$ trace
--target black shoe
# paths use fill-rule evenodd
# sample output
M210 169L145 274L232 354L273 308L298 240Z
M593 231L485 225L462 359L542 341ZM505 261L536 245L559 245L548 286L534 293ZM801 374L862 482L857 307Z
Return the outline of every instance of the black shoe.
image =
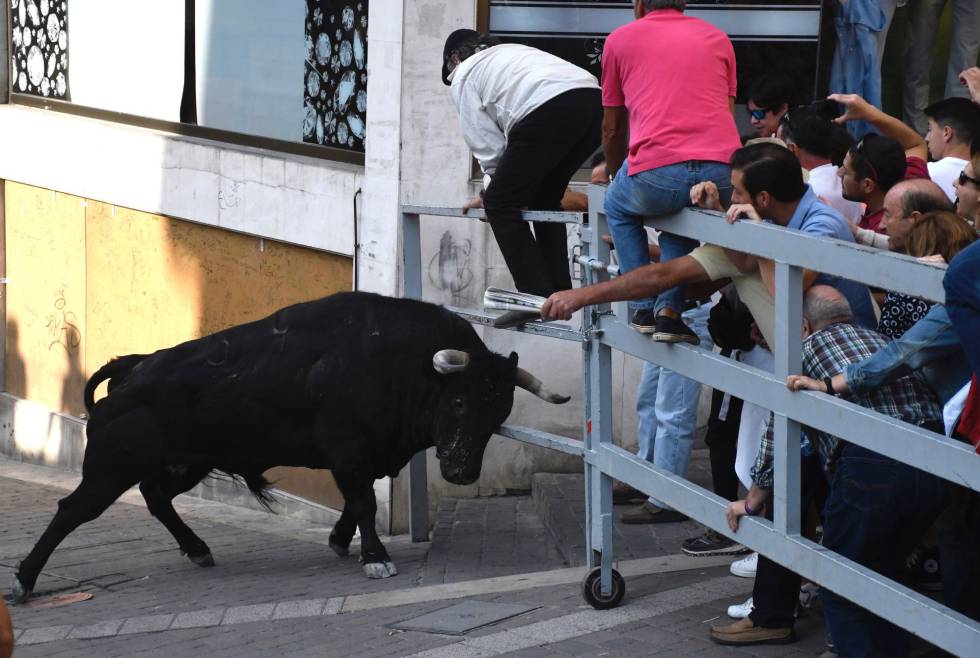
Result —
M662 315L656 316L655 330L652 334L652 339L657 342L678 343L684 342L693 345L699 345L701 339L680 319Z
M943 590L941 568L938 547L928 547L918 544L907 558L903 578L908 585L916 589L935 592Z
M652 309L638 309L632 315L630 321L630 327L643 334L653 334L656 330L656 318Z
M522 325L528 322L536 319L540 319L540 313L533 311L508 311L493 320L492 326L495 328L507 328Z
M737 555L749 552L748 548L712 530L708 530L704 535L687 539L682 543L682 551L688 555L697 556L728 555Z

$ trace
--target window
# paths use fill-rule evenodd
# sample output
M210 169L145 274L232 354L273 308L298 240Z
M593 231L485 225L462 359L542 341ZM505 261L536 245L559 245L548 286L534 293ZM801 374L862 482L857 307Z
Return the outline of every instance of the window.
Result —
M11 0L11 90L16 101L87 113L251 145L362 162L366 134L368 0L160 0L150 3L135 3L130 0Z
M736 53L740 95L748 89L750 82L777 68L791 73L800 80L801 89L809 95L816 91L819 37L821 21L821 0L739 0L738 4L727 5L725 0L705 2L688 2L685 13L708 21L729 35ZM504 0L480 0L481 28L507 41L527 44L555 54L600 76L602 52L606 36L616 28L634 19L633 2L618 0L589 0L585 1L537 0L533 3Z

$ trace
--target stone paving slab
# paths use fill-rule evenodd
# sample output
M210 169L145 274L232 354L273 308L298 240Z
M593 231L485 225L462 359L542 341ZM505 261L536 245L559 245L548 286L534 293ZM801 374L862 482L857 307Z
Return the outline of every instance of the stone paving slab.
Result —
M584 475L580 473L572 474L539 473L534 475L532 481L532 496L537 515L549 533L555 546L567 564L576 566L585 564L586 557L585 534L586 513ZM679 553L684 539L702 534L706 529L695 521L662 524L630 525L620 522L621 514L634 505L618 505L614 507L613 542L614 553L618 559L633 559ZM693 482L710 489L710 465L703 451L696 451L690 460L687 478Z
M116 504L97 520L80 528L55 554L39 583L38 591L92 591L93 600L48 610L13 607L18 658L36 656L338 656L402 656L435 651L440 655L589 656L701 655L814 656L822 650L824 631L818 615L800 621L798 644L750 651L717 647L707 638L707 629L724 615L725 606L745 599L752 583L728 576L724 559L694 559L675 554L628 562L617 549L618 567L627 579L627 599L613 611L594 611L581 599L581 568L562 568L564 561L535 515L529 496L444 502L431 543L412 544L405 538L384 539L403 575L378 582L364 578L355 559L339 559L324 546L327 528L297 525L296 521L263 514L263 522L215 504L195 516L193 506L182 512L190 525L210 544L219 566L202 570L179 555L170 536L139 504ZM8 478L0 461L0 517L6 521L0 540L0 583L4 583L51 516L66 487L52 474L39 484L25 477ZM432 612L462 599L515 604L535 608L527 614L467 634L464 638L393 630L387 624Z

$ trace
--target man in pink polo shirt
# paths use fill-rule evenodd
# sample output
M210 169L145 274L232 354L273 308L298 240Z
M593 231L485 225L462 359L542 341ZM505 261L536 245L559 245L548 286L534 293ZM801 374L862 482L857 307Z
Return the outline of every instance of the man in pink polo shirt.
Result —
M642 223L645 218L675 212L690 203L689 190L699 182L715 182L726 204L731 192L729 160L733 152L741 146L732 110L736 93L736 67L733 47L725 34L702 19L684 16L685 0L635 0L636 20L612 32L606 42L603 55L602 93L604 110L603 143L607 165L614 176L606 197L605 210L623 273L649 263L646 235ZM686 305L682 289L671 289L654 298L630 302L632 327L660 341L699 343L699 339L679 318ZM686 254L697 244L692 240L662 233L660 243L664 262Z
M736 89L735 51L725 34L704 21L684 15L685 0L635 0L636 20L616 30L608 37L603 54L603 144L608 169L614 176L607 193L604 208L623 273L650 264L644 218L671 213L689 204L691 187L709 180L717 186L722 203L727 204L732 192L729 160L741 145L732 111ZM637 394L639 456L670 472L685 475L694 437L701 384L650 363L645 364ZM658 341L711 343L707 328L708 306L690 309L682 287L661 292L657 297L631 302L631 326ZM622 516L626 523L663 523L683 520L685 516L652 498ZM698 245L695 241L664 233L660 235L661 261L682 257Z

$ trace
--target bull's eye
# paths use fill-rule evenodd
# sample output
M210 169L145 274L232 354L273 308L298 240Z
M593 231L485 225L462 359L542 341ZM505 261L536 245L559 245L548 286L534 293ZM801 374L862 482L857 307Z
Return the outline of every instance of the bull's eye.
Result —
M467 406L466 402L463 398L459 397L452 400L452 408L454 413L458 416L462 416L466 412Z

